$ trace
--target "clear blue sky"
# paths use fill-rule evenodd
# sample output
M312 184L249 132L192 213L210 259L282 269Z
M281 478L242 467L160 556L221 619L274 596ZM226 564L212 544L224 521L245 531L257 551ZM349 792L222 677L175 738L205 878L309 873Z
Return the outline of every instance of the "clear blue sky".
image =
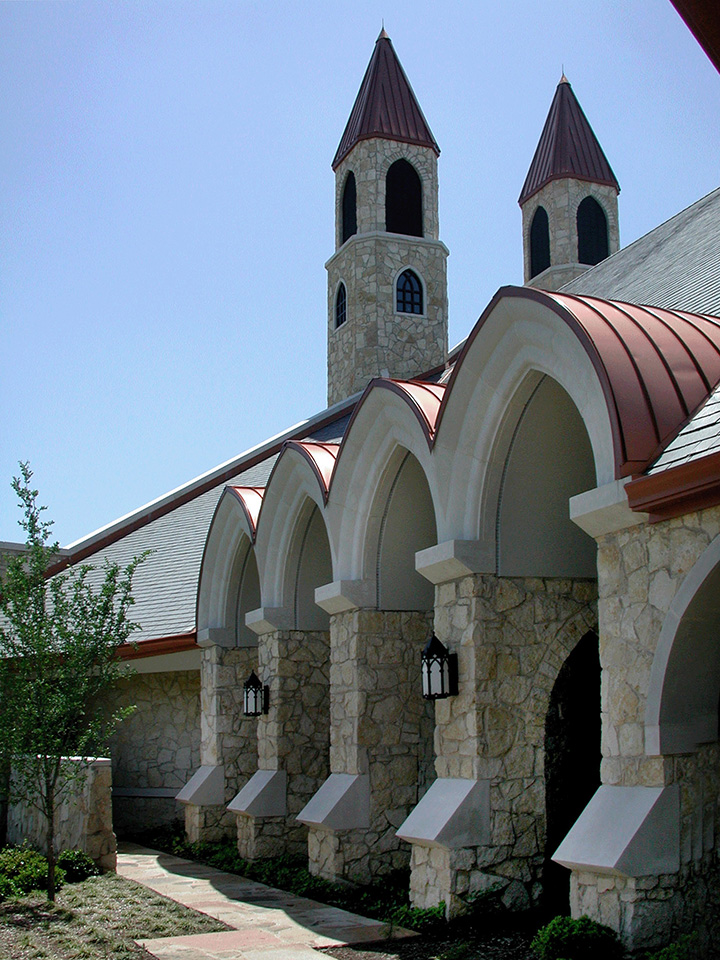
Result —
M667 0L508 0L504 3L414 0L306 2L93 2L0 2L0 330L0 437L0 540L23 540L10 481L20 459L29 459L61 544L83 536L325 406L326 260L333 252L333 157L383 19L439 145L441 237L449 247L450 342L463 339L499 285L522 282L519 193L563 67L620 181L621 243L628 243L718 185L720 152L720 78Z

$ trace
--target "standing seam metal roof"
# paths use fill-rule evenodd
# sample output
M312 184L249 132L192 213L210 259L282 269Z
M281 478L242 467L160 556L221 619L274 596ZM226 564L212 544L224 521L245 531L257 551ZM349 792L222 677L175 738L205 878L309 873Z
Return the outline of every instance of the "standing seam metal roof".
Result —
M378 137L430 147L438 156L440 151L427 123L410 84L387 34L383 30L378 38L371 58L332 165L334 170L360 140Z
M563 76L558 86L530 167L518 201L521 205L550 181L556 179L572 178L612 186L619 192L620 187L600 145L567 79Z

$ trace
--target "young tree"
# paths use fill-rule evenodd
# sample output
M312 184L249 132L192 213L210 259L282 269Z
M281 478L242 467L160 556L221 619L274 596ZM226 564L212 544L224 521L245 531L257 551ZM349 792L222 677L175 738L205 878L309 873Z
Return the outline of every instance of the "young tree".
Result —
M12 757L12 792L32 803L46 820L46 852L48 863L48 899L55 899L56 813L59 803L70 794L74 780L86 772L82 765L63 763L63 758L86 755L89 750L106 751L109 737L117 724L134 708L108 713L105 695L127 671L118 657L118 649L139 626L129 619L134 572L145 557L136 558L124 569L106 562L100 582L92 583L92 566L84 565L48 576L48 569L58 555L58 544L49 542L52 522L43 520L44 507L38 505L38 491L31 488L32 473L27 463L20 463L21 476L12 481L24 515L21 524L26 533L26 553L9 558L0 591L0 759Z

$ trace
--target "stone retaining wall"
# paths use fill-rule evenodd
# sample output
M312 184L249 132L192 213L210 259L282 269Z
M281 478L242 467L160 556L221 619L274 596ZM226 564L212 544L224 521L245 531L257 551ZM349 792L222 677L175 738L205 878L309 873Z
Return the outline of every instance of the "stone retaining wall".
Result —
M113 831L111 799L112 779L111 760L102 758L67 758L63 763L70 779L64 788L61 783L59 791L60 801L56 807L55 830L55 848L57 853L64 849L80 850L88 854L102 869L115 871L117 844ZM41 850L47 849L47 821L35 805L26 799L11 800L8 811L7 838L9 843L20 844L24 841Z

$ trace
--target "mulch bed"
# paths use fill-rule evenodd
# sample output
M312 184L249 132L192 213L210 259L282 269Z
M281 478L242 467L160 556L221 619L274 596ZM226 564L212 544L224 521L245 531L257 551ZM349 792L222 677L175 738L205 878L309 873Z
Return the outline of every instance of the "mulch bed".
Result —
M355 947L330 948L322 951L329 957L339 960L536 960L536 956L529 948L538 925L537 918L501 918L488 917L483 919L478 918L470 923L456 921L443 932L432 934L421 934L410 939L371 944Z

